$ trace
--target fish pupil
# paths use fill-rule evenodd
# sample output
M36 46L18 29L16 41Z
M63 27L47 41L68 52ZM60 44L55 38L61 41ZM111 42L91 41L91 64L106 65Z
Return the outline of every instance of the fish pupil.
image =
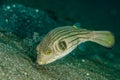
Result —
M58 45L60 49L61 50L65 50L67 47L66 42L64 41L60 41L58 44Z

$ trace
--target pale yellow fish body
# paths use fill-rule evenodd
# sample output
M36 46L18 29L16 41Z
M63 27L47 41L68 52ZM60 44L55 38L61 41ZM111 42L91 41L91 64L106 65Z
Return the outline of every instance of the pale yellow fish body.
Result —
M88 41L96 42L97 43L106 47L111 47L114 43L114 37L111 32L107 31L92 31L90 30L77 28L76 26L62 26L64 27L60 27L56 28L49 32L36 48L38 53L37 58L37 60L38 64L43 65L43 64L47 64L55 61L63 57L68 54L73 50L81 43Z

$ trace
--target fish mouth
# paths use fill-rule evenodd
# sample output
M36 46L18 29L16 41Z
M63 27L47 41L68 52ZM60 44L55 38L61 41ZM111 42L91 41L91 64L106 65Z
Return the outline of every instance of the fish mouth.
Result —
M48 56L40 54L38 54L37 59L37 63L40 65L44 65L49 64L57 60L57 57L55 56Z
M37 63L40 65L43 65L46 64L42 61L38 61L37 59Z
M51 63L55 61L55 60L44 61L40 61L40 60L36 62L40 65L46 65Z
M49 60L45 59L43 60L38 58L37 61L38 64L40 65L44 65L49 64L55 61L57 60L53 58L54 59L47 59Z

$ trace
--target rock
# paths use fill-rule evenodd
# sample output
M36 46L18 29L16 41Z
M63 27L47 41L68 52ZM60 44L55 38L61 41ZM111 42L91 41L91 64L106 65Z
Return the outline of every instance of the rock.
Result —
M26 56L21 54L20 51L15 48L10 46L6 44L0 43L1 48L0 49L0 80L38 80L42 79L47 80L47 78L50 78L45 75L39 72L40 71L35 68L34 67L29 61L32 61Z
M33 35L33 32L36 32L40 34L40 35L43 34L47 33L50 29L52 29L56 27L56 25L55 21L54 21L50 18L47 16L47 14L40 10L36 9L34 9L27 7L24 6L19 4L10 4L6 5L3 5L0 9L0 31L9 32L13 32L11 33L15 34L21 38L30 37Z

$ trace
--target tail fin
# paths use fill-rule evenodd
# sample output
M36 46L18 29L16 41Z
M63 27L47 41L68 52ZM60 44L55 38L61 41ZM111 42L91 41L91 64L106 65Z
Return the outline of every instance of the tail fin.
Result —
M108 47L112 47L113 46L115 41L114 38L113 34L111 32L107 31L93 31L93 35L91 41L95 42L103 46Z

